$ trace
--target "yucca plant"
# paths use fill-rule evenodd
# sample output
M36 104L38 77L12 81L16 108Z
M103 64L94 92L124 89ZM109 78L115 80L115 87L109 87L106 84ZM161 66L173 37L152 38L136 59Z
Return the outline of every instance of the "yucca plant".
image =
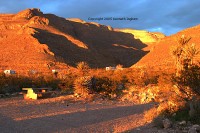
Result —
M88 95L90 93L92 84L92 77L88 76L85 76L81 77L77 77L79 78L75 79L74 84L74 93L77 95L84 96L84 97Z
M195 94L200 94L199 85L200 87L200 65L194 63L194 57L200 53L200 52L195 46L195 44L190 44L191 37L187 37L183 36L178 41L178 45L172 49L172 53L176 60L175 59L176 67L176 75L174 79L176 83L180 86L187 86L191 88L193 92L197 93ZM184 87L180 87L182 88Z
M177 39L178 44L176 46L172 47L172 51L171 52L174 58L175 58L176 70L176 76L179 77L180 77L181 70L182 72L183 70L188 68L192 66L193 64L194 57L199 54L199 50L195 47L195 44L191 44L189 43L191 39L191 37L186 37L183 35L178 41Z

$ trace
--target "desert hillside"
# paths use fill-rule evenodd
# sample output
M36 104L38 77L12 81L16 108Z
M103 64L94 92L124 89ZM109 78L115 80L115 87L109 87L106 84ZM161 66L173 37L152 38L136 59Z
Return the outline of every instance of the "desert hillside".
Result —
M177 33L170 36L164 38L159 41L155 42L149 53L145 56L137 63L133 66L148 66L157 68L160 67L171 67L174 65L174 61L171 52L170 53L171 49L174 45L177 45L177 40L183 35L187 37L191 37L191 39L189 43L192 45L193 43L199 50L200 46L200 34L199 29L200 31L200 25L198 25L181 31ZM199 55L195 57L195 61L198 62L200 62L200 57Z
M92 67L100 67L113 66L119 64L129 67L134 64L144 56L144 55L148 53L142 50L147 45L132 34L113 30L113 27L101 25L93 22L88 23L83 21L79 19L65 19L52 14L44 14L38 9L28 9L20 12L16 14L0 14L0 54L0 66L1 70L9 69L13 69L21 73L30 70L36 70L41 72L45 72L49 71L47 64L50 62L58 62L55 67L58 69L65 68L68 66L74 67L77 63L81 61L85 61Z

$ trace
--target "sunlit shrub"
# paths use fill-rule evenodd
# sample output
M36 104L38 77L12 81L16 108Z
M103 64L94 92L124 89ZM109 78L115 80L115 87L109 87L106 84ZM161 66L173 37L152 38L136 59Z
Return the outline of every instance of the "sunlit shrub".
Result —
M118 93L117 86L119 83L119 82L112 80L107 77L102 77L100 78L96 78L96 81L94 91L104 94L105 96L109 96L111 94L116 94Z
M173 86L173 82L172 79L173 81L172 76L171 74L167 74L163 73L159 75L158 81L158 85L162 87L169 86L169 87Z
M84 77L79 77L74 80L74 93L77 95L84 96L84 97L88 95L89 95L90 91L91 93L92 87L92 80L93 78L89 76L82 76Z
M61 81L58 85L59 89L61 89L62 92L68 92L72 90L74 83L75 77L70 75L67 75L66 78Z
M192 91L193 91L197 94L200 95L200 67L198 65L194 65L189 68L185 69L180 72L180 76L177 77L177 76L174 77L174 81L178 83L180 85L186 86L190 87Z

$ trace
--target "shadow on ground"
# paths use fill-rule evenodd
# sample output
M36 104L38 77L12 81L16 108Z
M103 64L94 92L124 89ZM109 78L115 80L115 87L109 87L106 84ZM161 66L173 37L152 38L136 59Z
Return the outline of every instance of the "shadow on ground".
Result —
M141 121L144 111L145 111L149 110L152 106L152 104L135 105L129 106L116 106L109 108L98 109L90 110L90 106L89 104L85 104L85 109L81 111L72 113L67 113L56 115L52 114L51 116L41 116L41 117L22 120L12 120L14 119L9 117L4 113L0 113L0 130L3 132L38 132L36 133L45 132L108 132L123 131L127 131L123 129L125 129L129 130L141 126L140 119ZM41 111L46 109L50 110L54 108L55 108L54 105L49 106L51 107L46 108L45 106L41 106L37 109ZM29 110L25 109L29 114L34 113L34 111L30 109ZM24 108L22 105L20 108ZM3 112L3 109L0 110ZM18 108L14 108L12 109L16 109ZM34 105L37 106L39 105Z

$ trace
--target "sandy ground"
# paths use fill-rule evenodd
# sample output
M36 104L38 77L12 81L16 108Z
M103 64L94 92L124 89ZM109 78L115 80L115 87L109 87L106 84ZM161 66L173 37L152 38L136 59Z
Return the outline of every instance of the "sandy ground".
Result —
M123 132L143 133L156 132L156 129L155 129L143 119L143 113L153 107L153 104L147 104L137 105L132 103L128 103L115 101L108 101L104 100L90 101L86 102L82 100L78 100L71 97L73 96L63 96L55 98L36 100L32 100L28 101L24 100L22 96L17 97L0 99L0 132L7 133L52 133L56 132L85 133L89 132L93 133L98 132L102 133Z

